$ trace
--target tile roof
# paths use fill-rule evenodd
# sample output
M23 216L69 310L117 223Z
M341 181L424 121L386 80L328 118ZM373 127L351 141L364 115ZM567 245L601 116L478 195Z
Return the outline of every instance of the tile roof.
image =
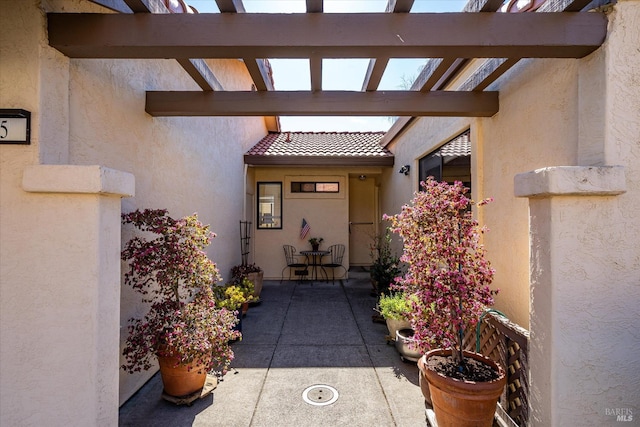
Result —
M325 165L348 166L392 166L394 157L390 151L382 147L379 143L385 133L380 132L275 132L267 135L245 154L245 163L256 165L286 165L313 166Z
M449 157L470 156L471 154L470 132L466 131L460 135L450 141L441 147L435 154L442 157Z

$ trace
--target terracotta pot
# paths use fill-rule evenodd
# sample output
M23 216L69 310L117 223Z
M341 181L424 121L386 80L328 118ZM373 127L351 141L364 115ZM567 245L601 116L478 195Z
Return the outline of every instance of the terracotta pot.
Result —
M183 397L202 390L206 380L207 373L204 367L181 365L175 366L180 358L175 357L157 356L159 361L160 371L164 387L164 392L170 396L179 397Z
M425 361L426 359L424 355L418 359L417 365L419 369L419 384L426 403L427 405L432 406L431 395L429 388L429 384L426 375L425 370L426 372Z
M260 297L261 292L263 285L263 279L264 273L265 272L261 271L260 272L248 273L247 275L248 279L252 281L254 284L254 296L258 298Z
M472 358L489 365L498 372L498 379L486 382L462 381L447 377L425 367L425 372L429 385L430 392L438 427L492 427L497 403L504 389L507 380L504 369L490 359L480 354L465 351L463 356ZM425 365L429 358L436 355L443 356L451 356L451 350L435 349L425 354Z
M242 303L241 309L243 317L248 311L249 307L249 303L247 302L243 303Z

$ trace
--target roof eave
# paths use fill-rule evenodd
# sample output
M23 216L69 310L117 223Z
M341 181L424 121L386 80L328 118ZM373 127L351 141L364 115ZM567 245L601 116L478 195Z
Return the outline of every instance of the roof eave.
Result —
M244 163L248 165L259 166L338 166L342 167L369 166L385 166L390 167L394 165L394 155L362 157L344 156L274 156L254 155L244 154Z

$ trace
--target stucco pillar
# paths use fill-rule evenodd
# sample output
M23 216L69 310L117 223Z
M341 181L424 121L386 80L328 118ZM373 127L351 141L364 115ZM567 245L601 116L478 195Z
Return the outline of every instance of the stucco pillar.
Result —
M626 214L618 208L619 195L626 191L624 167L588 167L572 166L545 168L517 175L515 179L515 196L529 197L530 217L531 344L529 357L530 367L530 405L532 426L607 425L617 419L607 413L612 408L630 408L634 406L632 368L629 363L635 333L630 327L636 308L623 296L633 294L633 284L616 279L616 265L620 265L625 252L620 246L624 229L619 226Z
M120 300L121 198L134 195L134 175L98 166L39 165L26 167L21 187L25 191L20 220L15 222L19 237L8 243L15 247L10 271L3 275L7 280L3 289L3 298L10 298L12 303L5 307L2 342L3 368L2 425L23 426L116 426L118 422L119 320Z

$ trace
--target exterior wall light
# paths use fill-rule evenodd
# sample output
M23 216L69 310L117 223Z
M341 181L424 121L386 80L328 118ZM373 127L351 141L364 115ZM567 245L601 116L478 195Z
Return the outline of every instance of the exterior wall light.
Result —
M404 165L399 171L400 174L405 174L403 175L408 176L410 171L410 165Z
M366 180L366 175L362 174L363 175L359 175L358 179L362 181Z

